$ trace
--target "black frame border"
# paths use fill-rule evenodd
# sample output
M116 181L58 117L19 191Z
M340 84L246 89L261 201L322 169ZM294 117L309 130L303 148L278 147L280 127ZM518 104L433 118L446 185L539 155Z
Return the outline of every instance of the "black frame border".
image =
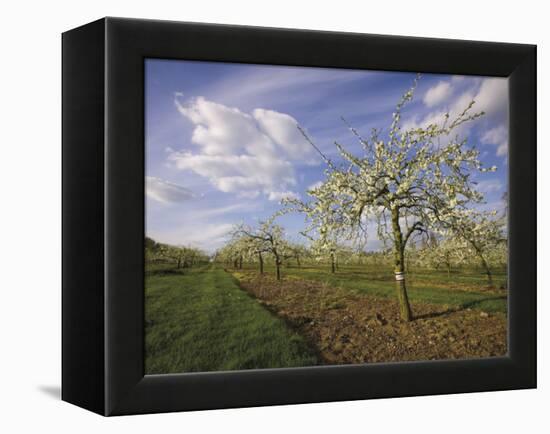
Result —
M530 388L536 387L536 46L527 45L387 36L110 18L101 21L104 27L105 155L104 202L105 206L104 285L105 318L103 343L105 360L104 415L113 415L300 403ZM176 59L440 73L509 77L510 112L509 187L510 262L509 267L509 357L473 360L394 363L144 376L143 312L144 171L144 58Z

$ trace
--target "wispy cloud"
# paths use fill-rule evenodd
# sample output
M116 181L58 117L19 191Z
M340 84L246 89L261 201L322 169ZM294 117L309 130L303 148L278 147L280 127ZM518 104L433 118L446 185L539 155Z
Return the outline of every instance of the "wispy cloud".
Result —
M477 184L477 189L483 193L490 193L499 192L503 190L503 186L501 181L497 179L486 179L488 180L479 181Z
M216 217L222 217L234 214L238 214L247 213L258 209L260 205L256 202L240 202L225 206L207 208L205 209L189 210L186 215L189 221L198 220L196 221L210 220Z
M489 144L497 146L496 154L499 156L506 156L508 151L508 130L505 125L500 125L487 131L483 134L481 138L481 142L485 144Z
M432 87L428 89L424 96L423 100L426 106L432 107L441 103L448 99L453 93L453 88L449 82L444 81L440 81L439 83Z
M160 242L164 242L174 245L186 245L202 249L208 252L213 252L220 247L226 242L233 227L233 224L227 223L221 223L197 222L194 224L184 224L177 227L161 230L149 230L147 235Z
M484 112L484 116L473 122L467 122L461 125L454 131L452 135L467 136L475 125L483 125L484 129L480 137L481 143L497 145L496 156L506 156L508 145L507 129L508 115L508 84L506 79L498 78L485 78L471 82L469 86L463 89L464 79L459 79L454 77L441 81L427 91L424 96L424 104L432 110L427 113L409 113L408 117L403 123L403 129L426 127L431 124L440 125L444 122L447 112L452 120L462 113L471 101L475 103L469 114ZM454 98L448 98L453 94L459 94ZM462 87L461 91L456 90L458 86Z
M365 79L365 71L356 71L319 68L304 68L288 66L267 66L258 65L247 70L240 70L223 78L210 86L207 93L212 97L230 104L237 104L245 102L260 104L267 100L272 104L286 103L301 99L305 101L304 93L308 94L307 102L311 102L318 98L322 98L329 90L337 88L347 83Z
M146 176L146 195L153 200L166 204L179 203L193 198L194 196L191 190L184 187L164 180L156 177Z
M271 192L268 197L268 200L272 201L276 201L278 202L284 199L299 199L300 195L294 192L290 191L284 191L280 192Z

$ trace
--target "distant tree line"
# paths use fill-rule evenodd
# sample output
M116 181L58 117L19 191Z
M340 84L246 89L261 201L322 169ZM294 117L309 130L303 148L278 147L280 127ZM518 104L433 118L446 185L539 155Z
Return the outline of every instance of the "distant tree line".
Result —
M243 264L255 266L259 274L264 274L266 263L274 267L277 280L281 280L284 268L322 265L332 273L337 273L342 266L349 265L362 266L375 272L391 268L394 260L394 253L391 247L375 251L366 251L348 244L333 242L329 243L312 240L307 244L293 242L287 239L283 228L270 219L255 226L239 225L235 227L228 242L215 253L212 260L228 268L243 269ZM444 237L435 233L428 232L410 242L404 252L404 270L410 274L415 269L445 270L449 276L454 272L463 269L476 269L486 274L488 287L493 285L493 271L507 269L507 241L502 219L475 225L479 230L468 232L468 236L450 236Z
M151 238L147 237L145 239L145 258L147 263L158 263L173 264L178 269L192 267L198 265L204 265L210 261L210 256L205 252L197 248L186 246L176 246L157 242Z

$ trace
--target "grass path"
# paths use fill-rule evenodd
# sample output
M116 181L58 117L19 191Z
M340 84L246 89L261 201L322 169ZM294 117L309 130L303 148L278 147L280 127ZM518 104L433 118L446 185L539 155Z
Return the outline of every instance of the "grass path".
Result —
M283 321L269 312L241 289L231 275L214 265L185 271L155 272L147 273L145 294L146 346L145 370L147 374L171 373L304 366L316 364L316 358L301 336L289 329Z

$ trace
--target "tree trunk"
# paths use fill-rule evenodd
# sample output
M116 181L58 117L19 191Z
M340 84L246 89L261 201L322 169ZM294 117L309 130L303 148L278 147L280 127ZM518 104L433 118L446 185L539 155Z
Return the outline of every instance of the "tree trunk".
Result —
M275 262L276 264L276 277L278 281L281 280L280 270L280 266L281 264L278 258L277 258Z
M397 297L398 297L401 319L405 321L412 321L412 314L409 302L406 288L404 266L404 249L403 238L399 222L399 212L397 208L392 208L392 223L394 239L394 251L395 273Z
M332 251L330 255L331 259L331 272L334 273L335 273L335 261L334 254Z
M242 269L243 261L243 259L242 254L239 259L239 269Z
M235 269L238 267L238 258L234 260L233 265Z
M302 267L301 266L300 260L298 255L297 254L296 259L298 268Z
M488 282L489 287L493 288L494 286L491 272L488 264L480 248L473 242L471 242L471 243L478 255L480 259L482 267L483 267L487 276Z
M491 288L494 286L494 285L491 272L488 264L484 257L480 254L481 262L487 276L488 284Z
M258 254L259 259L260 273L260 274L264 275L264 266L262 254L260 251Z

